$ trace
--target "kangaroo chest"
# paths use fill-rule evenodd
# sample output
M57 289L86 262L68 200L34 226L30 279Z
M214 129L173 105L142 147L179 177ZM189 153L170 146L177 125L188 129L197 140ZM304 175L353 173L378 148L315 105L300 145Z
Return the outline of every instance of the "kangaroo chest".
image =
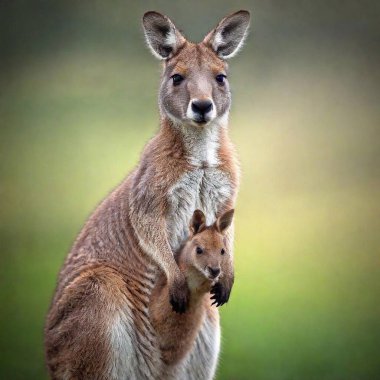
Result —
M217 167L210 167L202 168L200 167L184 173L170 190L168 194L168 199L169 211L167 215L167 226L169 241L173 251L177 250L183 241L188 237L189 223L193 214L194 210L199 209L203 211L206 217L207 225L214 222L218 213L225 203L232 195L231 181L228 173L221 170Z

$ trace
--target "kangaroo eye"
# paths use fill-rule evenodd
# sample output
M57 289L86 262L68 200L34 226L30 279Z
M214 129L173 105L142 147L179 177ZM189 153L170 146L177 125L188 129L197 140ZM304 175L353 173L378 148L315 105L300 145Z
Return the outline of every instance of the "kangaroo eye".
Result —
M202 248L198 246L197 248L196 246L196 253L198 254L202 254L203 253L203 249Z
M224 255L225 253L225 251L222 247L221 251L221 255Z
M226 75L222 74L218 74L215 78L218 83L220 84L224 84L225 82Z
M171 76L171 78L173 81L173 85L175 86L180 84L184 79L184 77L179 74L175 74Z

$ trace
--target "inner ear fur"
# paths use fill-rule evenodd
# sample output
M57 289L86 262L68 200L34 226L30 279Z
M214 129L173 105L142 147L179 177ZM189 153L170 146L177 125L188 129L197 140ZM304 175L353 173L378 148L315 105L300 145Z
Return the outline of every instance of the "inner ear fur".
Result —
M226 17L220 21L216 28L207 34L203 41L204 43L212 48L220 58L227 59L236 55L243 45L244 42L247 35L250 22L250 13L245 10L241 10Z
M154 56L161 60L171 58L176 52L186 41L186 40L177 29L172 21L166 16L154 11L149 11L144 14L142 22L143 24L144 32L147 44Z
M234 209L231 209L223 214L217 219L215 223L215 227L217 230L219 232L223 234L226 232L232 223L234 213Z
M195 210L193 214L193 216L190 223L190 230L192 234L193 235L194 235L203 231L206 227L206 218L204 214L201 210Z

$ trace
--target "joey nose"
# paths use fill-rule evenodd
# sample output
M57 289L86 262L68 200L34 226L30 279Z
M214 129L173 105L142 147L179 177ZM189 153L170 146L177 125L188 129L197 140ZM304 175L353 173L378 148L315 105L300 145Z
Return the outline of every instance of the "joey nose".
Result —
M202 116L203 116L212 110L213 106L212 101L207 99L205 100L193 100L191 104L191 107L193 112Z
M215 268L208 266L208 270L210 274L210 277L215 278L220 274L220 268Z

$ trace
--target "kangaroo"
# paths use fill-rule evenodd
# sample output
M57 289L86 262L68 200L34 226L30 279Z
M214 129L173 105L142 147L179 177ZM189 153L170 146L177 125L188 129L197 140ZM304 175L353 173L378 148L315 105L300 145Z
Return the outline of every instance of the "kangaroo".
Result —
M147 12L142 19L147 42L154 55L164 61L159 94L160 128L158 133L147 145L136 168L97 208L87 221L72 247L59 274L57 287L49 310L45 327L46 360L53 379L89 378L94 379L155 379L162 362L155 332L149 317L149 299L159 274L163 272L168 284L168 300L175 312L185 313L189 301L190 291L185 276L176 263L174 254L189 235L187 226L194 209L203 209L208 225L226 211L234 207L239 183L239 170L233 147L228 136L228 116L231 100L225 60L235 55L246 37L250 17L248 11L239 11L225 18L198 44L187 41L168 17L155 12ZM197 343L187 362L188 369L198 368L209 379L209 363L215 359L207 343L209 337L219 333L211 319L205 318L196 338ZM228 301L234 278L232 270L215 284L211 291L219 307ZM226 246L232 260L233 225L226 234Z
M219 316L218 311L210 302L209 292L215 284L232 271L232 261L226 245L225 234L232 221L234 210L228 211L218 218L212 226L206 226L206 218L202 211L196 210L193 215L190 225L190 237L176 256L176 260L180 269L184 274L190 289L189 307L185 314L180 314L172 311L167 301L169 292L166 279L163 272L159 277L151 295L150 309L150 316L153 326L156 330L163 361L167 367L163 372L166 378L183 378L185 372L186 356L190 353L203 320L207 317L212 321L219 332ZM215 360L209 364L212 369L211 377L213 377L216 366L220 343L220 334L208 338L213 340L209 346L215 349ZM212 304L217 304L216 299Z

